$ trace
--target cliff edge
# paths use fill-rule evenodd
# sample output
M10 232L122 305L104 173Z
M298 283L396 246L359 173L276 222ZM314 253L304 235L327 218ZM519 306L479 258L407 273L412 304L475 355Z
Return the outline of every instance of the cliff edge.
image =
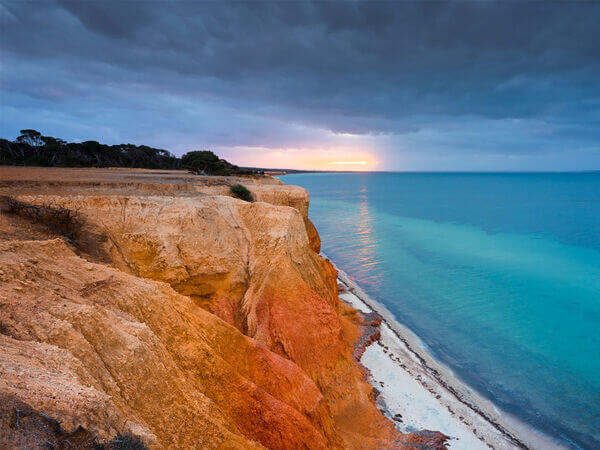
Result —
M375 407L374 393L354 355L355 344L363 338L364 319L338 299L335 268L319 255L320 238L308 218L308 195L305 190L270 178L198 177L175 171L79 169L0 168L0 189L3 201L0 236L0 444L15 448L49 444L55 447L88 447L92 442L111 448L116 439L131 435L151 448L444 448L444 435L430 432L403 434ZM229 196L229 186L243 183L258 201L250 203Z

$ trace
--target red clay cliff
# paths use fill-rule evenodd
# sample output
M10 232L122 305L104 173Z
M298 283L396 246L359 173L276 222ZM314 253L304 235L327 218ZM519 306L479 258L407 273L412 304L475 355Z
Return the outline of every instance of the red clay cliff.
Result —
M336 271L319 253L320 237L309 220L307 191L270 178L240 179L194 177L181 172L130 170L1 168L0 183L4 207L0 227L0 446L27 447L42 444L82 446L113 441L117 435L133 435L151 448L415 448L444 448L445 436L430 432L403 434L376 408L373 390L353 354L367 327L370 341L377 337L370 324L338 299ZM230 184L242 182L259 202L249 203L228 196Z

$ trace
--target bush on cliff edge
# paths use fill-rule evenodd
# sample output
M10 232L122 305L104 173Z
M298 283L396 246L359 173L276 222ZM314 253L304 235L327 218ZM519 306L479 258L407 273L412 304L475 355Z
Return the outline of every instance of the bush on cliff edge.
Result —
M253 201L253 197L251 193L247 188L242 185L238 184L231 186L230 189L231 193L236 197L245 201L251 202Z

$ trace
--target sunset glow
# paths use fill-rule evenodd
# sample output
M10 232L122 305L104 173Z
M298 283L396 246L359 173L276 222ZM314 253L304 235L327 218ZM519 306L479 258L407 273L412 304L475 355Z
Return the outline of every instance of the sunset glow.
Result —
M369 162L362 160L364 161L337 161L331 162L331 164L338 165L367 165L368 163Z
M336 171L368 171L377 170L378 162L368 150L355 150L343 148L324 149L316 148L291 148L277 150L273 149L250 147L238 147L233 150L225 149L221 152L225 158L240 166L249 167L260 167L272 169L290 169Z

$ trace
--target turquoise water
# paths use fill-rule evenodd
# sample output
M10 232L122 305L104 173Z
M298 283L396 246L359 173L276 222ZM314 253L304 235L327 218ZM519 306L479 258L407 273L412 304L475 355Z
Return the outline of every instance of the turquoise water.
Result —
M288 184L304 186L311 195L310 215L322 238L324 252L363 287L365 291L387 306L400 322L412 329L430 348L434 355L449 366L459 377L508 412L574 448L600 448L600 173L524 174L453 174L401 173L339 174L293 174L281 178Z

